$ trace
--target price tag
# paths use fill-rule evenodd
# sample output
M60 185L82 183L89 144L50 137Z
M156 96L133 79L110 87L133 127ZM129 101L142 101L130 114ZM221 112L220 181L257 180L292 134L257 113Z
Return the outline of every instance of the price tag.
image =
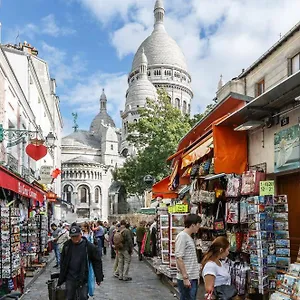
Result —
M275 192L275 184L273 180L271 181L260 181L260 196L274 196Z
M168 213L172 214L175 208L175 206L168 206Z

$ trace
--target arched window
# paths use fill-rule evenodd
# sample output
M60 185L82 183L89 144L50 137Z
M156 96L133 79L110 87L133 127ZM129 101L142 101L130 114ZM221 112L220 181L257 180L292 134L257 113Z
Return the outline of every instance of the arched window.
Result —
M80 203L88 203L89 201L89 189L88 187L83 185L84 186L80 186L78 190L78 194Z
M176 98L175 101L176 108L180 109L180 99L178 98Z
M191 112L191 107L189 103L188 105L188 114L192 113Z
M71 185L65 185L63 190L64 194L64 200L68 202L69 203L71 203L71 201L73 189Z
M183 101L183 113L186 114L187 112L187 105L186 101Z
M96 187L95 190L95 203L99 203L102 197L101 189L100 187Z
M171 97L170 96L166 97L168 98L168 101L171 105Z

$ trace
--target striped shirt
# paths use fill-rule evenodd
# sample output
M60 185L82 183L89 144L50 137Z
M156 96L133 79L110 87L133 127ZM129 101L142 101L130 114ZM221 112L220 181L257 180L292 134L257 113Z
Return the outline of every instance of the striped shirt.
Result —
M182 258L185 266L188 277L190 280L195 279L199 279L200 271L199 264L197 258L196 249L194 241L191 236L184 231L181 231L177 236L175 242L175 254L176 258ZM177 266L178 271L177 274L177 279L182 280L183 280L183 277L179 270Z

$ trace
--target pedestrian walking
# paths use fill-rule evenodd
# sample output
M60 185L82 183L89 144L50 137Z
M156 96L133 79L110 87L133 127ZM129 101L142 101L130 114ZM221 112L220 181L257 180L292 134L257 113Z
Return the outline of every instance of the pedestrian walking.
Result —
M142 261L142 256L143 258L142 251L141 253L143 239L146 231L145 227L146 225L145 221L141 221L139 224L139 225L136 230L136 238L138 249L139 260Z
M62 252L62 248L63 248L65 242L69 240L69 232L70 224L66 222L65 221L62 225L62 229L57 239L57 242L60 253Z
M54 252L55 253L56 263L54 267L59 267L60 265L60 256L59 245L57 243L58 238L60 234L61 230L55 223L52 223L51 226L52 231L51 236L52 234L52 240Z
M102 255L102 249L104 245L104 232L103 223L101 221L97 221L96 224L97 225L93 224L92 230L94 233L94 237L96 240L97 246L101 257Z
M67 300L88 300L88 287L89 267L89 263L91 263L96 279L98 286L103 280L102 261L97 248L84 237L79 226L75 225L70 228L70 240L65 243L61 255L61 266L58 284L59 286L66 282L66 286Z
M111 253L111 257L113 260L116 256L115 250L113 246L113 234L116 228L116 226L117 222L113 220L112 225L109 229L108 236L109 234L109 241Z
M201 222L201 217L195 214L190 214L186 216L184 221L185 229L177 235L175 242L175 252L177 268L177 279L180 296L180 300L196 300L198 287L199 275L200 272L199 265L197 258L196 249L194 241L191 235L198 232Z
M131 261L131 257L133 249L132 237L129 229L126 228L127 221L123 220L120 223L120 229L114 233L114 243L115 247L118 251L118 268L119 280L129 281L133 279L132 278L128 276Z

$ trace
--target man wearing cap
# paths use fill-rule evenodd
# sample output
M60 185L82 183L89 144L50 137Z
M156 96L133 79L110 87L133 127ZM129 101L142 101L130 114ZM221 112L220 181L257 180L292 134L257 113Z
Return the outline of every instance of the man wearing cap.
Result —
M91 262L97 283L99 286L103 279L102 261L97 248L84 237L82 235L81 229L77 224L70 227L70 237L71 239L64 244L61 256L61 266L58 286L66 282L66 286L67 300L88 300L88 277L89 271L88 262Z

